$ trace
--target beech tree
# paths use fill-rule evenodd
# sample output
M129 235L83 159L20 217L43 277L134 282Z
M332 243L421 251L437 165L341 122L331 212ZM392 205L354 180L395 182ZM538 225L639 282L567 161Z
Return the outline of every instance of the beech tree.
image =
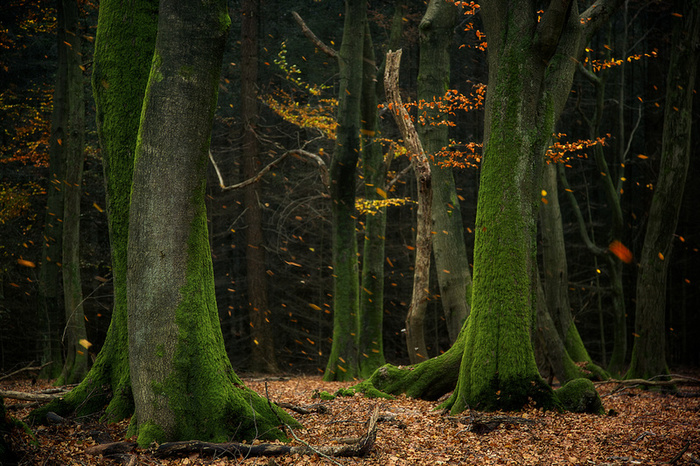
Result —
M700 8L696 2L674 2L682 13L674 27L670 62L666 86L666 100L661 148L662 156L658 179L656 183L640 260L640 269L637 276L635 334L631 363L625 378L644 378L667 374L665 343L666 279L690 158L693 97L698 61L698 38L700 34Z
M346 0L343 39L338 57L340 80L338 107L338 123L335 148L330 167L330 185L333 237L333 272L334 276L333 299L333 339L331 351L324 375L324 380L352 380L357 376L358 368L357 336L359 305L359 283L355 213L355 197L356 167L360 154L360 106L362 90L363 54L366 13L366 2L362 0Z
M98 112L98 119L110 158L106 171L111 209L124 208L130 215L118 217L120 230L114 231L116 217L111 218L115 258L119 259L121 311L115 311L111 328L97 363L80 386L64 399L32 414L38 420L49 410L95 412L114 394L106 412L109 421L134 414L131 431L143 446L158 441L198 438L220 441L232 437L251 439L256 436L279 438L283 436L277 428L279 421L296 425L294 419L245 387L232 369L224 347L215 300L204 203L205 171L224 43L230 22L224 1L203 5L163 0L159 6L146 2L126 8L119 2L103 2L98 29L100 67L95 71L94 84L98 102L106 104ZM144 48L136 52L141 64L151 63L151 67L135 68L129 60L114 60L136 53L132 46L136 37ZM127 115L132 119L130 128L139 128L139 132L123 133L112 124ZM110 106L121 97L141 111L125 115L123 105ZM125 36L111 26L125 23L138 26ZM132 137L130 145L114 146L116 135ZM113 84L119 92L102 101L103 92L112 89ZM140 54L149 51L150 61Z
M552 2L539 16L536 2L517 2L509 0L490 0L481 3L481 12L488 44L489 76L485 112L484 144L477 209L472 304L471 314L454 347L439 357L406 370L385 367L378 370L361 389L383 388L414 393L428 390L429 378L446 386L444 366L460 357L460 368L455 390L445 405L455 414L469 407L483 410L502 409L517 409L532 401L543 407L554 406L557 402L551 389L540 376L536 366L530 333L537 302L536 228L545 153L556 122L569 94L577 60L592 36L610 18L622 0L599 0L580 15L577 1ZM417 380L410 373L421 370L423 377ZM461 347L464 351L456 356L453 350ZM422 390L413 390L414 383L423 386Z

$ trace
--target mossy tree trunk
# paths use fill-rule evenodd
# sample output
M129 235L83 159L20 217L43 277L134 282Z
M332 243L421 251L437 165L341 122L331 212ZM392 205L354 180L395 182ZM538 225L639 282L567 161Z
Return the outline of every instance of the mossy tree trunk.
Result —
M251 344L252 370L270 373L279 372L270 320L271 312L268 306L268 292L261 204L259 198L260 188L258 183L251 183L244 188L245 218L247 227L246 232L246 287L249 307L248 311L251 325ZM241 35L241 110L243 122L243 139L242 143L243 173L245 179L253 178L260 169L259 146L257 130L259 111L257 87L258 67L258 40L259 0L246 0L242 2Z
M452 168L442 166L430 157L433 193L432 202L433 242L433 254L440 292L440 297L450 339L454 343L469 313L469 302L471 291L471 276L464 238L462 219ZM420 38L420 47L418 83L418 102L440 102L448 91L450 72L450 53L457 15L457 8L454 3L441 0L431 0L419 26ZM446 108L438 106L430 106L419 117L417 129L426 154L433 155L449 144Z
M354 380L358 374L358 339L359 283L358 251L356 233L355 200L356 167L360 154L360 107L362 88L364 38L366 17L366 2L359 0L346 0L343 38L338 58L340 80L336 143L330 169L330 185L333 243L332 247L334 284L333 297L333 311L334 315L332 348L324 375L324 380Z
M222 57L230 22L225 0L210 2L161 0L157 36L151 70L144 100L135 158L129 221L127 285L129 360L135 412L130 431L138 436L139 445L146 446L153 442L193 439L224 441L228 439L277 438L284 437L278 427L282 421L294 424L293 418L244 386L233 370L225 350L215 298L213 269L208 239L205 200L206 172L211 128L216 105Z
M65 332L63 332L63 343L66 355L63 368L57 384L72 384L81 381L88 369L88 358L87 345L81 344L87 341L84 315L82 285L80 271L80 208L84 154L85 110L82 56L78 23L78 5L76 0L63 0L59 8L63 10L64 24L58 26L66 29L66 70L68 106L68 122L63 143L65 147L65 175L63 187L64 193L62 275L63 279L65 319Z
M384 276L386 214L386 207L381 207L366 215L364 225L364 245L362 259L362 274L360 295L358 361L360 377L367 378L378 368L386 363L383 348ZM377 86L377 68L372 39L368 23L366 23L363 50L363 76L361 110L362 151L364 174L364 196L369 201L377 201L383 198L387 167L384 161L382 146L379 137Z
M666 100L662 144L662 156L658 179L655 186L644 243L640 259L640 267L637 280L635 336L631 362L626 378L647 378L668 373L665 356L665 343L666 279L689 163L691 139L693 91L697 69L700 31L700 8L696 2L676 2L682 14L674 28L671 57L666 86Z
M105 409L105 421L114 422L130 416L134 409L128 362L126 285L129 204L132 181L133 163L142 104L153 55L158 14L158 0L139 0L128 3L117 0L103 0L100 5L93 66L92 86L97 110L96 120L101 147L105 179L108 222L112 257L112 275L114 302L110 325L103 345L92 368L80 384L65 397L33 412L32 419L42 423L48 410L64 415L74 413L79 416L95 413Z

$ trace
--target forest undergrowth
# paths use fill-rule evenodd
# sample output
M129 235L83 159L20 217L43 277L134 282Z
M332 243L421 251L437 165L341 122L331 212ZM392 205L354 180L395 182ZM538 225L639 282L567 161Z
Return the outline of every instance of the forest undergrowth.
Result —
M272 457L224 457L196 452L173 458L158 458L151 449L131 448L113 458L88 453L90 448L102 443L124 440L129 420L109 425L101 424L97 418L69 419L50 425L32 427L35 440L25 431L13 429L11 443L22 465L91 465L114 464L147 465L307 465L333 464L352 465L567 465L700 464L700 394L698 385L681 387L676 394L661 393L612 383L597 383L607 415L597 415L545 412L532 405L521 412L501 413L466 412L456 417L435 409L438 403L399 397L393 400L369 399L359 395L326 401L311 398L321 389L332 393L351 383L323 382L319 377L297 376L264 378L251 376L243 379L247 385L272 401L302 407L321 402L324 406L323 411L306 414L292 413L305 427L293 433L291 445L329 446L342 444L365 433L367 420L376 407L379 413L375 443L367 456L330 458L317 454L290 454ZM28 380L0 381L0 390L12 390L36 393L49 388L50 384ZM7 399L8 415L23 420L30 411L31 403ZM698 379L698 371L684 374Z

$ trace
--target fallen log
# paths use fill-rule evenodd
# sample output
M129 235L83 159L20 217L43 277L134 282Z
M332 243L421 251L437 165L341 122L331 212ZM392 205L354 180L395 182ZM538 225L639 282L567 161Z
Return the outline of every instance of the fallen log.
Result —
M118 442L112 442L93 446L86 449L85 453L93 456L102 455L106 457L128 453L136 449L137 443L133 442L120 441Z
M0 396L7 398L21 400L26 401L45 402L49 402L53 400L58 398L62 398L68 392L64 392L55 394L51 394L33 393L17 391L7 390L0 390Z
M537 424L535 420L515 416L495 415L471 414L472 415L455 418L447 418L458 422L467 426L466 430L478 434L484 434L489 433L495 430L502 424L511 424L532 425Z
M321 413L321 414L329 412L327 405L323 403L316 403L303 407L284 402L277 402L276 405L282 408L288 409L301 414L309 414L313 412Z
M287 454L317 454L330 457L362 457L368 454L376 440L378 411L376 407L368 421L366 433L355 443L347 445L315 446L306 445L296 446L277 444L261 444L253 445L234 442L220 443L205 442L196 440L164 443L159 446L153 454L158 457L186 456L196 453L205 455L234 457L243 456L277 456Z
M678 385L700 386L700 380L691 377L679 376L672 376L673 378L666 380L629 379L620 380L618 379L611 379L602 381L594 382L595 385L610 384L616 384L624 386L633 386L642 385L649 386L666 387Z

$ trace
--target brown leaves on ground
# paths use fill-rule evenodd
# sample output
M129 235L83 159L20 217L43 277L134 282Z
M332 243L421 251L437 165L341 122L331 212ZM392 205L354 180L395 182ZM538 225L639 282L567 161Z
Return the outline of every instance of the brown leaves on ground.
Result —
M328 412L305 414L292 413L306 428L294 432L293 445L336 445L351 441L365 432L365 422L377 405L381 414L376 443L366 458L335 458L331 460L318 455L292 455L269 458L215 458L195 454L185 458L169 459L155 458L149 450L136 449L120 458L122 463L145 465L309 465L326 464L391 466L396 465L616 465L667 463L675 459L675 464L699 464L700 452L700 397L689 396L697 387L682 388L679 396L603 384L598 386L608 416L545 412L533 407L518 413L485 414L515 416L535 422L503 423L490 433L478 434L470 430L470 412L455 417L435 410L437 403L400 397L395 400L367 399L361 396L339 398L326 402ZM15 428L12 438L14 448L22 459L20 464L64 465L120 464L116 461L86 454L86 449L97 444L124 439L128 422L105 426L92 419L75 419L65 423L34 428L38 445L26 433ZM352 384L323 382L318 377L294 377L284 380L247 379L246 384L263 395L267 393L271 400L305 406L317 401L310 398L316 389L332 392ZM39 389L22 382L4 382L2 388L33 391ZM10 409L10 415L22 419L29 409ZM6 400L6 405L13 405L15 400Z

